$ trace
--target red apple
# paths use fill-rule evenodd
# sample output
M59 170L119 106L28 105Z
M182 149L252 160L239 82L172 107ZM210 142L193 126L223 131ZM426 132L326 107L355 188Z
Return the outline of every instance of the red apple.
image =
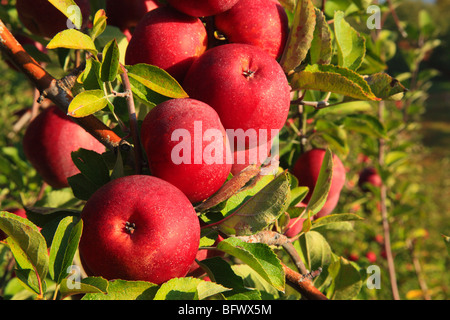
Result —
M229 9L235 5L239 0L168 0L168 3L176 9L186 14L196 17L200 17L211 16L216 15L225 11Z
M288 17L283 7L276 0L241 0L228 11L215 16L215 25L219 32L226 37L230 43L242 43L254 45L261 48L277 59L283 54L289 31Z
M108 25L116 26L126 33L127 35L131 35L134 28L143 17L146 13L160 6L160 4L155 0L106 0L106 14L108 18Z
M200 224L195 210L190 202L180 190L169 183L156 177L140 175L122 177L114 180L97 190L87 202L81 213L81 217L83 221L83 230L79 246L80 255L84 265L90 274L103 277L109 280L115 279L148 281L156 284L160 284L176 277L184 277L194 261L199 246L200 234Z
M55 106L50 106L41 112L30 124L25 133L23 141L24 152L27 158L36 170L49 185L56 189L68 187L67 178L80 172L74 164L71 157L71 153L81 148L95 151L102 154L106 148L90 134L72 120Z
M6 211L21 217L23 218L27 218L26 212L27 211L21 208L15 208L11 209L7 209L3 211ZM6 240L7 236L1 229L0 232L0 241Z
M203 101L211 106L217 111L222 122L229 135L231 130L234 136L252 136L256 138L245 142L245 147L237 148L238 142L231 138L232 151L251 148L265 143L274 137L273 131L281 130L286 121L290 106L290 87L285 74L276 60L263 50L255 46L244 44L227 44L210 49L193 63L183 83L184 88L191 98Z
M366 258L370 261L368 262L375 263L377 259L377 258L376 254L372 251L370 251L366 253Z
M361 190L365 192L369 190L365 185L366 183L370 184L375 187L379 188L382 184L382 180L376 169L371 167L368 167L361 171L359 176L358 185L361 189Z
M292 174L299 180L299 185L308 187L309 191L303 202L307 204L311 197L317 181L325 154L327 150L321 149L313 149L302 154L296 162L292 170ZM315 215L315 218L322 217L331 213L337 205L340 195L340 193L345 183L346 177L345 169L340 159L334 153L333 158L333 174L330 188L326 202L320 212Z
M348 260L355 262L359 260L359 255L356 253L350 253L348 257Z
M173 76L177 81L182 81L191 64L201 55L207 50L207 32L202 22L197 18L186 15L175 10L169 7L160 7L147 13L140 21L136 27L127 49L125 58L126 64L131 65L140 63L144 63L157 66L163 69Z
M152 174L171 183L184 192L191 202L196 203L206 199L217 191L226 180L230 172L232 163L231 154L226 133L215 110L203 102L188 98L186 99L174 99L161 103L149 112L143 122L141 129L141 140L147 155L150 169Z
M58 33L68 28L68 18L48 1L46 0L16 0L16 6L17 12L20 20L29 31L35 35L50 38L54 37ZM86 27L91 10L89 0L75 0L75 3L79 6L82 16L83 27ZM69 12L70 16L74 14L74 12Z

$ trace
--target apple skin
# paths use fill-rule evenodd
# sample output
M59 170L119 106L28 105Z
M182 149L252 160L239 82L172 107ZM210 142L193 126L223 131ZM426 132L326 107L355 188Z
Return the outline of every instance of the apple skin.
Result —
M69 186L67 178L79 173L78 169L74 164L71 157L71 153L81 148L94 151L98 153L102 153L106 150L102 144L80 126L73 121L54 105L45 109L31 122L26 131L23 140L23 147L26 157L36 170L47 183L55 189L65 188Z
M199 246L200 236L200 223L194 208L188 199L179 189L167 182L155 177L143 175L121 177L112 181L98 189L87 202L81 213L81 218L83 222L83 230L79 246L79 250L85 269L91 274L104 277L109 280L117 279L141 281L148 281L156 284L160 284L176 277L184 277L194 261Z
M108 18L108 25L116 26L120 29L131 39L132 32L133 30L146 13L150 11L159 7L160 5L157 1L153 0L106 0L106 7L105 11Z
M326 150L322 149L311 149L300 156L292 168L292 173L299 181L299 186L305 186L309 188L309 191L302 203L307 204L310 200L319 175L324 156L325 156ZM327 215L331 213L337 205L340 195L340 193L346 181L346 171L340 159L333 153L333 175L330 190L326 202L321 210L313 217L319 218Z
M9 212L16 215L27 219L26 210L22 208L12 208L14 209L9 209L3 210ZM0 241L6 240L7 236L1 229L0 232Z
M372 251L370 251L366 253L366 258L367 258L369 262L374 263L376 262L377 258L376 254Z
M358 183L358 185L362 191L366 192L370 190L364 185L368 183L378 188L382 186L382 180L378 173L376 169L371 167L370 167L363 169L360 173Z
M225 36L230 43L242 43L254 45L260 47L271 55L276 59L280 58L283 53L289 31L288 17L283 7L276 0L241 0L228 11L215 16L215 25L218 31Z
M187 99L171 99L160 104L149 112L142 123L141 132L141 140L148 159L150 170L152 174L171 183L184 192L192 203L200 202L213 194L221 187L228 177L232 166L232 161L226 158L231 158L231 154L226 133L216 111L208 105L195 99L185 98ZM172 157L172 151L184 141L184 137L172 140L172 136L177 129L188 130L190 141L190 163L184 162L177 164ZM217 130L216 132L221 134L223 142L220 146L222 155L212 162L205 157L211 153L204 150L209 146L216 146L213 142L203 138L206 131L212 129ZM195 132L195 122L201 122L201 132ZM202 159L195 161L196 152L201 152Z
M191 16L198 17L203 17L216 15L225 11L233 7L240 0L168 0L168 2L171 6L180 11Z
M67 27L68 18L51 4L48 0L16 0L16 7L20 21L32 34L48 38L53 38L58 33L68 28ZM91 10L90 4L89 0L75 0L75 2L80 8L82 16L82 28L86 27Z
M173 76L177 81L181 82L193 62L206 51L207 47L208 38L206 30L200 19L186 15L169 7L160 7L147 13L136 26L126 52L125 61L127 65L132 65L140 63L144 63L157 66L163 69Z
M255 46L244 44L225 44L208 50L198 59L192 65L183 83L183 87L190 97L207 103L217 111L225 129L236 130L240 129L246 132L250 129L256 130L259 145L271 139L271 130L280 130L286 122L290 106L290 87L285 74L276 60L263 50ZM267 134L266 140L262 141L259 137L259 130L265 130ZM247 141L245 147L247 149L257 146ZM236 147L236 142L230 142Z

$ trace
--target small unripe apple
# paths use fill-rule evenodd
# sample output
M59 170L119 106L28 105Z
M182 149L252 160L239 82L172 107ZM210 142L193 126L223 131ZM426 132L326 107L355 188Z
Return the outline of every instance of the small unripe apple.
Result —
M176 9L186 14L196 17L203 17L216 15L229 9L233 7L239 0L168 0L168 3Z
M207 32L202 22L197 18L189 16L169 7L160 7L147 13L136 26L126 52L125 61L127 65L134 65L140 63L144 63L156 66L163 69L173 76L179 82L183 80L186 73L193 62L207 50Z
M255 46L244 44L227 44L210 49L193 63L182 85L190 97L207 103L217 111L225 129L234 131L236 135L242 137L248 133L254 133L255 140L251 141L246 140L244 150L265 143L274 137L273 131L281 130L286 121L290 106L290 87L284 72L276 60L263 50ZM230 138L233 151L238 149L234 147L239 143ZM261 132L265 133L264 139Z
M88 201L82 211L83 230L79 246L80 256L84 267L90 275L100 276L110 280L116 279L149 281L156 284L160 284L176 277L184 277L190 269L198 250L200 237L200 226L198 217L191 203L181 191L169 183L156 177L141 175L120 177L99 188Z
M312 149L301 155L294 165L292 173L299 181L299 185L308 187L309 191L303 202L308 203L311 197L317 181L325 154L327 150L321 149ZM346 177L346 171L340 159L334 153L333 158L333 174L330 188L326 202L320 212L315 215L315 218L322 217L331 213L337 205L341 191L345 183Z
M79 173L78 169L73 162L71 153L81 148L94 151L98 153L103 153L106 149L99 141L72 120L55 106L50 106L42 111L30 124L25 133L23 140L23 146L24 152L27 158L36 170L49 185L56 189L68 187L67 178Z
M361 171L360 176L359 174L358 186L359 186L361 190L365 192L369 190L365 185L366 183L370 184L375 187L379 188L382 184L382 180L376 169L371 167L368 167Z
M228 177L232 165L231 152L225 130L216 111L207 104L197 100L188 98L184 99L172 99L158 105L148 113L143 122L141 129L141 140L147 156L151 173L156 176L171 183L184 192L191 202L196 203L204 200L213 194L221 187Z
M159 7L161 5L155 0L106 0L106 7L105 11L108 18L108 25L116 26L122 30L130 39L132 34L133 30L146 13L150 11Z
M49 38L53 38L58 33L68 28L68 18L47 0L16 0L16 6L17 12L20 20L29 31L35 35ZM75 0L75 2L78 6L80 10L83 24L82 28L86 27L91 10L90 4L89 0ZM78 12L74 11L69 13L70 15L74 15Z
M220 34L224 35L230 43L242 43L254 45L261 48L277 59L283 54L289 31L288 17L283 7L275 0L241 0L228 11L215 16L215 25Z

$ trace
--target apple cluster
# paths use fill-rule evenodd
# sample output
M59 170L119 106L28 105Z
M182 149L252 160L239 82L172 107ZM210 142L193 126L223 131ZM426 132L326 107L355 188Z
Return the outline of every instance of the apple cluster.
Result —
M141 141L147 158L151 175L134 175L115 179L97 190L87 202L82 212L84 227L79 247L81 260L87 273L111 279L144 280L159 284L175 277L182 277L195 269L195 257L199 254L200 224L194 206L216 193L231 174L235 175L252 163L261 164L269 154L275 135L286 123L290 107L291 89L285 73L278 62L284 50L289 31L287 14L277 0L168 0L166 5L151 0L113 1L106 0L106 12L110 23L120 28L130 38L125 57L126 65L147 64L154 65L164 70L181 84L190 98L170 99L156 106L146 115L140 130ZM24 139L25 154L46 182L54 188L68 187L67 178L78 172L69 155L79 147L103 153L104 147L53 105L43 111L29 126ZM66 27L56 19L38 19L38 15L47 16L54 8L46 1L17 0L17 7L20 19L31 32L49 38ZM300 205L305 206L308 202L317 179L326 150L314 149L301 156L292 171L302 185L308 186L311 191ZM327 202L317 217L329 214L335 207L345 180L345 170L340 160L334 155L333 181ZM248 154L266 149L263 159L251 160ZM89 1L77 0L83 14L89 11ZM245 156L246 161L236 162L241 155ZM254 133L255 139L249 139L249 133Z

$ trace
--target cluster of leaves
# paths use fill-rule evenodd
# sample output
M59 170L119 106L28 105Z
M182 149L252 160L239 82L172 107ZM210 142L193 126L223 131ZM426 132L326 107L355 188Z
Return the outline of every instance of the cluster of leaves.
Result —
M16 274L18 281L24 284L39 298L61 298L84 294L83 299L203 299L220 297L227 299L277 299L298 298L299 294L286 285L283 264L294 265L283 250L263 243L246 243L242 238L268 229L282 232L290 217L311 217L321 210L328 193L332 174L331 150L345 157L351 157L353 137L359 133L372 156L376 153L378 139L389 139L397 131L394 125L385 126L374 114L374 102L388 99L399 100L406 89L399 81L384 73L386 63L394 54L385 49L395 46L390 34L381 33L374 43L370 36L357 31L349 22L354 17L366 17L367 1L328 1L325 13L316 8L311 0L282 1L289 16L291 27L287 48L280 62L294 91L299 93L298 103L293 102L290 117L295 121L284 128L280 136L280 163L282 168L290 168L297 157L308 146L329 146L315 190L300 187L296 178L281 168L274 175L253 176L244 187L211 207L198 210L199 218L208 226L202 230L201 247L212 247L218 231L231 236L218 244L217 249L227 254L227 260L217 257L199 262L213 282L192 278L173 279L160 286L140 281L109 281L96 277L82 277L71 267L77 260L77 248L82 229L80 207L99 187L116 178L133 172L132 154L126 150L111 151L101 155L85 150L74 152L73 159L81 173L69 179L71 190L49 193L46 198L27 209L29 221L3 211L0 215L0 227L9 236L5 241L16 261ZM95 114L106 122L115 122L127 134L130 118L124 98L130 95L139 103L137 111L143 116L154 106L167 99L188 97L182 87L166 72L154 66L143 64L128 66L123 64L126 42L118 30L108 25L104 10L99 10L94 15L92 28L84 32L73 29L62 31L46 45L56 53L62 68L68 70L75 50L87 53L85 68L74 90L75 96L67 112L75 118ZM335 253L326 235L353 230L354 222L362 219L357 214L341 213L306 222L294 245L309 271L322 268L323 274L314 281L316 287L334 299L351 299L359 294L367 275L364 269ZM406 149L397 148L386 157L387 168L379 168L385 181L389 171L407 158ZM305 210L294 207L306 197L307 192L314 192ZM62 12L72 1L52 1ZM130 81L131 92L124 92L124 81ZM324 104L305 104L306 99ZM308 120L313 120L313 125L307 126ZM235 181L231 178L228 183L232 186ZM332 18L334 29L329 28ZM72 192L76 199L70 199Z

